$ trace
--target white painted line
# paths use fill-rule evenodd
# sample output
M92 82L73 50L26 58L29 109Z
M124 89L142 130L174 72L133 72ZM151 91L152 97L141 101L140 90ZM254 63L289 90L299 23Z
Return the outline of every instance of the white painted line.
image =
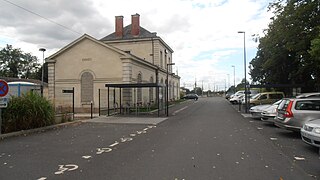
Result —
M142 130L145 131L146 131L150 128L146 128L144 129Z
M128 142L133 140L133 138L129 138L128 137L124 138L120 138L121 142L121 143Z
M99 154L111 152L113 150L110 148L97 148L98 153L97 151L96 154Z
M137 135L135 134L130 134L131 137L135 137Z
M302 157L294 157L295 160L302 161L306 159Z
M48 178L46 177L42 177L38 179L36 180L46 180Z
M82 156L83 159L88 159L92 157L93 156Z
M172 113L174 115L175 115L180 112L186 109L187 108L189 107L187 106L184 107Z
M53 174L59 175L62 174L66 171L73 171L79 168L77 167L79 166L72 164L68 164L70 165L59 165L59 167L58 171Z
M110 145L109 146L109 147L113 147L119 144L120 143L116 141L116 142Z

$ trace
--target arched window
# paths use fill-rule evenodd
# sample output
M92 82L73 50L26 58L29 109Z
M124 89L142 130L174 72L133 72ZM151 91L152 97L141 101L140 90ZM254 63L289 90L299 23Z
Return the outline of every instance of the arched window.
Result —
M139 88L137 90L137 100L138 102L142 102L142 90L143 89ZM143 74L139 73L137 78L137 82L138 84L142 83L142 75Z
M81 102L83 102L87 103L93 101L93 75L89 72L84 72L81 76Z

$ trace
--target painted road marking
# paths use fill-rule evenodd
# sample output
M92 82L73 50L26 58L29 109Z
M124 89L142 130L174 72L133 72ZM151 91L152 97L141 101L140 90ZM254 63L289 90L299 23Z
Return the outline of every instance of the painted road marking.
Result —
M73 171L79 168L77 167L79 166L72 164L68 164L70 165L59 165L59 167L58 171L53 174L59 175L62 174L66 171Z
M59 166L58 171L57 171L53 174L58 175L59 175L63 174L68 171L73 171L79 168L78 167L78 166L73 164L69 164L67 165L57 165ZM147 133L147 130L157 127L153 125L149 126L148 126L141 131L137 131L136 130L137 134L133 133L130 134L130 137L124 137L120 138L120 142L123 143L128 142L133 140L133 138L130 138L136 136L140 134ZM99 148L95 149L97 150L96 154L99 155L103 153L108 153L112 151L114 149L110 148L116 146L121 143L117 142L119 141L116 141L112 144L108 146L110 147L106 148ZM88 155L82 156L83 159L89 159L93 157L89 155ZM48 178L46 177L42 177L38 179L36 180L45 180ZM0 157L5 154L3 152ZM186 107L181 110L188 108Z
M92 157L93 156L82 156L83 159L88 159Z
M103 153L108 153L112 151L112 149L110 148L97 148L97 149L98 152L95 153L99 155Z
M172 113L172 115L175 115L180 112L188 108L188 106L186 106Z
M126 137L128 138L120 138L120 139L122 143L132 141L133 139L134 138L130 138Z
M42 177L38 179L36 180L46 180L48 178L46 177Z
M115 141L113 144L109 145L109 147L113 147L119 144L119 142Z

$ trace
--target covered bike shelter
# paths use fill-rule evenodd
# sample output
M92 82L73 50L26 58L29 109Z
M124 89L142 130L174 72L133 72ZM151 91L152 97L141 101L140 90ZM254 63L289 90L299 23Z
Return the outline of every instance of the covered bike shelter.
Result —
M160 101L166 93L160 92L166 90L165 85L163 85L155 83L134 83L130 84L105 84L106 89L107 87L107 93L108 105L107 115L110 116L110 88L113 88L113 92L115 89L119 89L119 98L118 96L119 102L119 106L120 114L124 113L126 109L127 108L128 108L127 104L134 104L136 108L139 104L142 105L142 102L134 102L132 103L132 99L131 91L133 90L136 92L135 90L141 88L139 89L148 88L155 88L156 90L155 94L157 110L157 115L159 118L161 109L160 105ZM127 99L126 100L123 94L128 93ZM116 98L114 95L113 97L113 101L115 104L116 100ZM123 91L127 90L128 91L129 88L129 93ZM169 102L165 102L166 105ZM127 101L128 102L123 102L123 101ZM130 105L129 106L129 111L130 109ZM165 100L168 98L164 98Z

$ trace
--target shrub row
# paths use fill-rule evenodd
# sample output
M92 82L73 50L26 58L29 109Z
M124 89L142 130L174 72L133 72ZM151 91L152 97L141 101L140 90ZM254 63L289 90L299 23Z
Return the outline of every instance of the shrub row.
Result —
M3 109L3 115L2 132L5 133L36 128L42 127L54 124L54 110L53 106L51 102L42 97L37 93L31 91L19 97L12 96L9 101L7 108Z

